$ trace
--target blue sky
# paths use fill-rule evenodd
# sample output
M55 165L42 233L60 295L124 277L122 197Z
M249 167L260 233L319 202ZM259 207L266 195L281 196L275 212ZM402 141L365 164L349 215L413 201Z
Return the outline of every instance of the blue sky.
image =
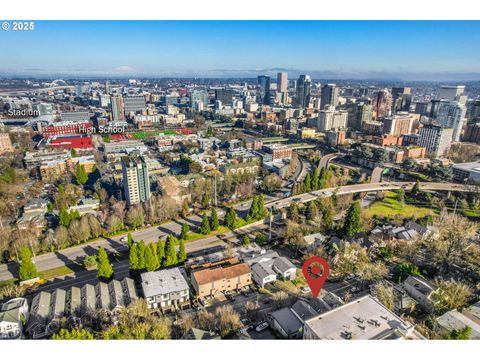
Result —
M318 77L366 78L371 77L386 77L426 79L457 76L480 78L480 21L246 21L38 21L34 31L0 31L0 73L35 74L57 73L61 74L187 76L255 76L258 72L274 73L278 67L293 72L308 72Z

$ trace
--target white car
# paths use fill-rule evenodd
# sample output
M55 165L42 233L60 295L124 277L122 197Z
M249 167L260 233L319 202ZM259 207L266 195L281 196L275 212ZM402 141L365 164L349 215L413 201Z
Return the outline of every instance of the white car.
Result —
M257 326L255 330L258 332L260 332L264 330L269 326L267 322L263 322Z
M126 236L122 236L124 237L120 238L120 242L125 243L129 242L128 241L128 237Z
M307 294L310 292L310 289L307 287L302 287L300 291L302 292L300 293Z

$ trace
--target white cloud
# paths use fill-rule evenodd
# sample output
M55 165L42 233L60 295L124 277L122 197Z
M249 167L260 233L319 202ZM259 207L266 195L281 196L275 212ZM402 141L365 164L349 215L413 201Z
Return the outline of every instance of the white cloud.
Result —
M135 69L131 67L126 65L121 65L123 66L119 66L113 69L113 71L118 72L136 72L136 69Z

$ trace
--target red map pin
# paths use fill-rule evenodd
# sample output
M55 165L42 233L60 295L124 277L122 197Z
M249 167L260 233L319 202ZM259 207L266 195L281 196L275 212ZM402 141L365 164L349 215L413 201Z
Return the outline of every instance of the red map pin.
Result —
M317 256L312 256L303 263L302 270L303 274L309 286L313 296L317 298L328 276L329 272L329 266L327 262L324 258Z

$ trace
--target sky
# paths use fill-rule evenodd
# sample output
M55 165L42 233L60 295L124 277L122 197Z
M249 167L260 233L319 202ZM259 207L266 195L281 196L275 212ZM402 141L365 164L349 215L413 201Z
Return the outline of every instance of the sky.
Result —
M34 31L0 31L0 74L15 75L118 76L191 77L253 77L260 74L273 74L280 70L287 70L292 77L304 72L315 78L432 80L480 80L480 21L36 21Z

